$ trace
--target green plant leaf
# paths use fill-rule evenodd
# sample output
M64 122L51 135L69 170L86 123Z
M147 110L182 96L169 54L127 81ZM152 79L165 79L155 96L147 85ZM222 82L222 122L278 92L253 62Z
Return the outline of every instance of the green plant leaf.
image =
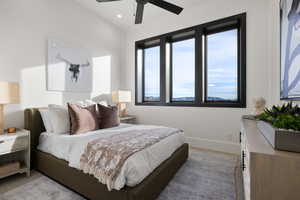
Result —
M270 109L266 108L263 113L255 117L257 118L257 119L269 122L270 123L275 127L283 129L292 129L298 131L300 131L300 109L298 105L293 105L293 102L288 102L290 103L286 103L281 106L275 106L275 105Z

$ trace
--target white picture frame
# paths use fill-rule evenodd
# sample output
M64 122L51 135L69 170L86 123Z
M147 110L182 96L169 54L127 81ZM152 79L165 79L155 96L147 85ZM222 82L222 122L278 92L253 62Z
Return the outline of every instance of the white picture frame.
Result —
M67 44L63 42L56 39L48 39L48 48L47 67L46 71L47 81L47 91L78 92L85 93L92 92L93 88L93 65L92 58L90 54L87 50L83 48L75 47L73 45Z

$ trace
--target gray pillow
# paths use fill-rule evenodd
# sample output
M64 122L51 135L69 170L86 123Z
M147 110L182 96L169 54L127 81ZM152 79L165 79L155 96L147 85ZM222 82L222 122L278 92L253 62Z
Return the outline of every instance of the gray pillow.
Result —
M100 129L109 128L110 128L121 125L120 124L120 121L118 113L118 107L116 106L104 106L100 104L96 104L98 105L99 121Z

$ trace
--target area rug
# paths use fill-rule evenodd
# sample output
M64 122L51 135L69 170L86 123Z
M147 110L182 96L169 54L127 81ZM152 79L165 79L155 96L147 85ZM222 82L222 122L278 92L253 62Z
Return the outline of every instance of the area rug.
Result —
M237 172L238 168L238 156L207 151L191 150L189 159L176 175L159 197L158 200L240 200L240 186L239 179L240 177ZM71 191L50 179L38 173L37 177L21 185L14 187L0 195L0 200L85 200L83 197Z

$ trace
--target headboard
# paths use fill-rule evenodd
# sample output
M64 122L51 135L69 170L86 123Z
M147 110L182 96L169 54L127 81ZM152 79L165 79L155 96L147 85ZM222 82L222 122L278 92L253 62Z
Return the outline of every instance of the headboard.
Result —
M39 111L38 109L40 108L29 108L31 109L27 109L24 111L25 129L26 129L30 131L31 141L31 166L35 166L35 162L34 164L35 158L35 151L38 145L39 141L39 137L42 132L45 132L45 128Z

